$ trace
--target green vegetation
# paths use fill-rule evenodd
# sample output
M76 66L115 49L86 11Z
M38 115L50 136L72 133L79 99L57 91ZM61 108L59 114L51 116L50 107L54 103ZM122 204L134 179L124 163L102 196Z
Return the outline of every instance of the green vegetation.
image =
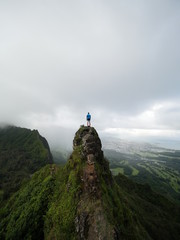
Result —
M180 238L180 210L178 206L160 195L154 192L148 184L142 185L134 182L122 174L113 177L109 168L109 163L103 156L100 147L99 137L95 136L96 132L92 128L91 136L86 136L87 144L78 133L74 140L74 150L65 166L47 165L32 175L30 179L23 183L22 187L5 202L0 209L0 239L5 240L15 240L19 239L30 240L43 239L48 240L52 239L65 240L75 240L79 239L79 231L77 231L77 226L87 235L90 223L96 224L96 218L100 217L101 221L97 221L96 232L112 232L115 239L130 240L168 240L172 239L177 240ZM138 168L129 164L129 156L124 156L121 162L124 174L131 173L131 177L138 177L141 172ZM93 152L95 148L95 155L93 162L87 163L87 159L86 150ZM156 172L160 178L168 176L160 172ZM114 158L113 166L118 166L118 162ZM94 222L85 222L88 214L88 220L93 220ZM0 190L0 197L3 197L3 190ZM94 154L88 153L89 159ZM74 220L80 219L77 225ZM82 130L81 128L80 133L85 136ZM98 234L91 235L91 239ZM95 191L91 192L94 186ZM177 170L172 173L177 174ZM171 171L168 175L172 175ZM146 166L151 167L150 164Z
M76 215L76 211L79 198L81 191L81 184L80 177L84 164L81 157L78 152L74 152L66 166L62 167L53 166L48 165L38 172L34 174L31 180L27 184L11 197L6 206L0 210L0 239L53 239L78 239L74 222ZM150 239L179 239L180 234L178 230L180 226L180 211L176 206L163 197L153 192L148 185L144 186L133 182L123 175L117 175L114 181L108 169L108 162L102 165L97 163L96 168L100 182L102 197L103 208L109 222L116 227L117 234L120 239L135 239L139 240Z
M80 177L82 174L82 170L83 166L82 157L80 153L80 149L76 149L71 156L69 162L62 168L60 168L56 175L55 186L54 190L53 199L51 203L49 203L49 208L45 220L45 238L48 239L77 239L76 234L74 220L75 222L76 210L77 206L81 187L81 182Z
M52 163L52 158L47 141L41 136L39 134L37 130L32 131L28 129L15 127L8 127L0 129L0 200L4 200L8 198L13 192L17 191L23 182L30 178L33 173L49 163Z
M139 169L138 171L135 167L131 166L132 170L132 176L134 176L138 175L139 171Z
M105 154L110 162L110 167L113 175L117 175L117 173L122 173L132 179L139 183L146 183L150 185L155 191L163 195L176 203L180 203L180 151L168 152L140 152L137 154L126 154L118 152L111 150L105 150Z
M112 174L114 175L118 175L119 173L124 174L124 169L119 167L116 168L112 169L111 170Z
M116 228L117 234L118 239L140 240L144 240L145 239L150 240L149 234L146 230L143 225L141 225L139 221L138 216L134 214L127 201L128 201L125 194L124 196L124 191L122 191L121 187L118 186L112 177L109 168L109 164L104 159L104 164L99 165L97 162L96 167L99 176L100 178L100 183L102 195L103 207L106 214L106 216L109 222Z
M54 185L54 181L53 176L50 175L50 166L48 165L42 170L36 173L32 178L30 182L26 186L16 193L13 196L8 202L6 206L0 210L0 220L1 218L0 227L0 239L43 239L44 214L46 213L49 201L52 196L53 187Z
M144 228L148 233L150 239L178 239L180 234L180 208L162 196L152 191L149 185L144 185L138 184L132 181L120 173L115 179L119 186L123 197L127 200L129 208L132 210L139 222ZM146 239L148 238L143 238Z
M83 166L82 158L80 154L80 149L73 152L69 161L64 167L58 167L55 165L48 165L38 172L34 174L29 183L28 183L10 198L5 207L0 209L0 239L50 239L77 239L76 236L74 221L78 202L78 198L80 191L80 187L81 183L80 178Z

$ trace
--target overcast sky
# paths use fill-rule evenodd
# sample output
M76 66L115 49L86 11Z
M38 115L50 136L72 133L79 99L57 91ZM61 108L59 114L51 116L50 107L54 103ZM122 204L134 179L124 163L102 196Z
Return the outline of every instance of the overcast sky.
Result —
M86 124L85 117L88 111L92 114L92 123L99 132L121 137L130 136L140 137L145 135L166 137L179 139L180 133L180 0L58 0L0 0L0 122L31 128L39 129L48 139L68 130L76 131L80 124Z

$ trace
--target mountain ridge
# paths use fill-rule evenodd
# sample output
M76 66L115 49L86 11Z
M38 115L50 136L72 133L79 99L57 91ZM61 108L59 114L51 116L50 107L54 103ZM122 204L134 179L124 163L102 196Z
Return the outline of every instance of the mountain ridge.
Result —
M103 239L146 240L159 239L157 240L174 239L179 239L180 234L179 230L180 228L179 209L172 203L152 191L149 186L138 185L125 177L121 175L116 179L112 176L108 162L104 157L101 147L101 142L95 129L82 126L76 133L73 143L73 151L66 165L62 167L55 165L48 165L43 168L34 174L31 180L16 193L12 197L8 202L6 206L0 210L0 239L55 239L70 240L83 239L95 240Z
M7 199L12 193L18 190L22 182L29 179L34 172L38 170L42 167L49 163L52 163L53 161L49 146L47 140L39 134L38 130L33 130L12 126L7 126L0 129L0 176L1 182L0 180L1 198Z

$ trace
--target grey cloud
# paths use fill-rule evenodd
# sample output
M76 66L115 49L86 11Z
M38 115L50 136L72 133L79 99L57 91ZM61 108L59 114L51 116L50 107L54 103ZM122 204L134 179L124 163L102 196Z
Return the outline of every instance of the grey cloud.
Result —
M179 92L180 86L179 75L180 50L179 46L180 38L180 31L178 23L180 19L180 2L175 0L144 1L140 0L134 1L127 0L119 1L9 1L0 2L0 25L1 29L0 52L0 102L1 122L11 122L39 127L33 121L44 116L49 116L52 125L57 121L62 121L57 116L59 109L69 109L69 119L71 115L75 123L68 126L74 128L79 123L83 122L87 110L94 114L94 123L101 129L108 127L119 127L119 123L126 127L133 127L133 118L150 108L155 104L179 98ZM164 120L166 128L171 128L172 117L175 128L179 126L175 116L179 116L179 108L168 116L161 111L156 118L157 122L151 125L161 128L161 124ZM151 123L144 122L144 127ZM115 118L120 120L112 122ZM127 117L127 125L125 120Z
M171 103L170 106L165 106L158 111L156 117L156 121L158 126L162 126L163 129L169 129L180 130L180 102L176 100L176 101L173 102L175 103Z

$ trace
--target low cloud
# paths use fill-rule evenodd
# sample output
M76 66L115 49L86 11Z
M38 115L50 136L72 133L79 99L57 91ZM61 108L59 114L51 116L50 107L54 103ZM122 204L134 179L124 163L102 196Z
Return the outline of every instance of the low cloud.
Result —
M148 130L152 129L168 131L180 131L180 113L179 102L180 76L179 72L180 52L179 44L180 40L180 33L178 23L180 19L180 2L175 0L141 1L88 1L33 1L27 2L19 0L15 2L9 0L0 3L0 21L1 29L0 52L0 122L13 124L38 129L48 136L52 136L51 131L59 134L58 127L64 133L64 129L70 129L73 133L82 123L86 124L85 116L88 111L92 114L92 123L100 132L106 129L143 129Z

